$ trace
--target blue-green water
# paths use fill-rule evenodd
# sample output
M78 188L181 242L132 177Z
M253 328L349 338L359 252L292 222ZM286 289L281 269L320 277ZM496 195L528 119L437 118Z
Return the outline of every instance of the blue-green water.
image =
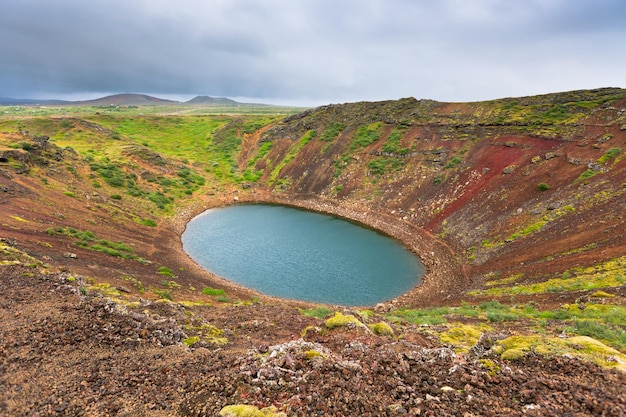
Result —
M209 271L238 284L271 296L347 306L370 305L401 295L420 283L424 268L418 258L397 241L372 230L332 216L282 206L253 204L232 206L209 210L191 220L182 237L184 250L199 264Z

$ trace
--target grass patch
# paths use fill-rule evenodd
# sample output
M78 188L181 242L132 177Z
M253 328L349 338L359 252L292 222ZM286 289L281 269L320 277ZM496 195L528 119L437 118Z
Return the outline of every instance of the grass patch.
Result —
M622 351L626 351L626 332L618 327L614 327L608 324L590 320L575 320L572 326L565 329L568 332L583 336L588 336L613 346Z
M391 322L399 322L404 320L412 324L423 325L433 325L446 323L448 321L444 316L450 313L450 307L439 307L439 308L415 310L411 309L401 309L393 312L386 316Z
M173 297L170 291L157 289L153 289L152 292L159 296L160 298L165 299L171 301L173 301Z
M409 148L403 147L401 145L402 138L406 130L406 126L398 126L387 138L382 148L382 152L387 154L396 155L408 155L411 151Z
M333 310L323 306L317 306L317 307L309 309L299 309L300 313L306 316L310 317L314 317L319 319L323 319L327 317L334 312L333 311Z
M78 239L73 243L77 246L90 250L102 252L112 256L134 260L145 261L134 253L134 249L128 244L121 242L114 242L107 240L98 238L92 231L82 231L71 227L59 228L49 228L45 230L48 235L59 235L68 236Z
M224 290L222 289L217 289L210 287L205 287L202 289L202 293L206 295L215 296L223 296L226 294Z
M340 134L344 130L345 126L343 123L332 122L327 125L322 133L319 137L320 140L324 142L331 142L335 140Z
M161 266L157 268L157 272L158 274L170 277L174 277L173 271L169 268L164 266Z
M382 124L380 122L376 122L365 126L360 126L355 132L353 140L349 146L350 151L355 151L359 149L367 147L375 142L380 139L381 133L381 128Z
M405 165L405 161L401 159L390 157L380 157L370 161L367 166L369 174L376 176L381 176L391 172L395 172L401 170Z

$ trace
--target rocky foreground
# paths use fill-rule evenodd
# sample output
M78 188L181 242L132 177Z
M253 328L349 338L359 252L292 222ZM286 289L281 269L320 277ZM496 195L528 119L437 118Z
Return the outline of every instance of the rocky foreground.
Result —
M245 306L209 307L202 317L197 310L172 303L142 300L127 307L94 291L86 292L81 278L66 272L44 274L28 266L1 266L0 294L0 414L8 416L214 416L230 404L251 404L265 410L234 408L242 415L356 416L484 416L519 415L626 416L626 374L564 356L548 358L531 354L519 361L506 361L489 351L496 335L486 335L466 354L456 354L420 328L403 327L401 336L391 337L353 322L331 329L321 320L304 316L295 307L257 304ZM191 325L214 333L215 338L189 347L185 341ZM210 323L204 317L215 317Z

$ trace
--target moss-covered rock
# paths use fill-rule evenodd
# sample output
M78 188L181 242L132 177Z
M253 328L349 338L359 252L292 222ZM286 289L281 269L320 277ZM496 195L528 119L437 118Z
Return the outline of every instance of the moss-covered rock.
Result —
M351 315L345 315L340 312L336 312L334 316L326 320L325 325L327 329L331 329L348 326L365 327L355 316Z
M605 367L613 367L626 372L626 355L606 345L599 341L587 336L578 336L565 339L553 337L531 336L513 336L506 339L498 341L492 350L495 354L500 354L502 359L509 360L518 360L531 353L547 356L554 355L566 355L576 357L582 360L590 361Z
M393 330L390 325L384 322L379 322L370 326L369 327L376 335L393 337L395 335Z

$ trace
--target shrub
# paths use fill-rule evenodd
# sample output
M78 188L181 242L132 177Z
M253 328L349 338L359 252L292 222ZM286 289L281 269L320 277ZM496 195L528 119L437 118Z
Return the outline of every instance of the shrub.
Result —
M546 191L550 189L551 188L547 183L543 183L543 182L538 184L537 189L539 191Z
M110 197L111 199L120 200L122 199L122 196L119 194L112 194Z
M150 219L142 219L140 222L140 224L151 227L156 227L157 225L157 224L154 220Z
M157 269L157 273L161 275L166 275L164 276L172 277L174 276L172 271L170 268L163 266L162 266Z
M172 301L173 299L171 292L164 290L160 290L157 289L153 290L153 292L162 298L165 299Z

